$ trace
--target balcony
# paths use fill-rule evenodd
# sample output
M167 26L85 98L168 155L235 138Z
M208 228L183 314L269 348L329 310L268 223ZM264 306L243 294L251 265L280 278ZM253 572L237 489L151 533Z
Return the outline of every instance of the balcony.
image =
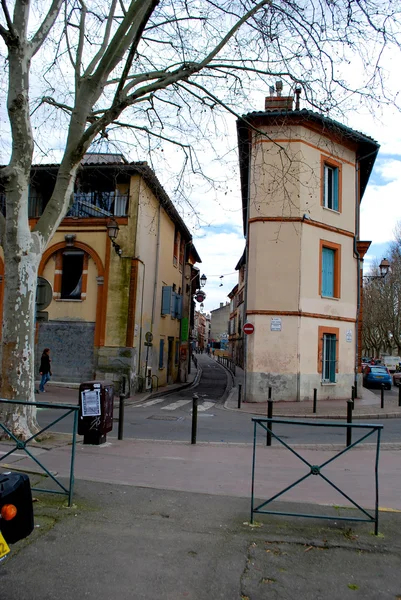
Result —
M95 191L87 193L74 193L73 201L67 213L66 217L85 218L102 217L107 218L111 216L127 216L128 212L128 194L123 195L112 191ZM28 205L28 212L29 218L40 218L47 203L42 196L36 196L30 195ZM0 193L0 210L5 216L6 208L6 201L4 193Z

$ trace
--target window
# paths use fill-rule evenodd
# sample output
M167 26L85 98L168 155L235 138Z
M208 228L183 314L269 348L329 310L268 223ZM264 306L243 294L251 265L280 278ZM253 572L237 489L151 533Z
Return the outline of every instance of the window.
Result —
M335 211L341 212L341 163L332 160L322 156L322 202L323 207Z
M159 364L158 368L161 369L165 368L164 367L164 347L165 341L164 339L160 339L159 350Z
M61 296L61 299L81 299L82 286L84 259L84 252L79 250L63 251L62 260Z
M341 275L340 271L341 263L341 246L332 242L320 240L320 267L319 290L319 295L332 298L340 298L340 285Z
M180 233L177 229L175 232L174 244L173 261L174 266L178 266L180 248L180 244L181 238Z
M335 383L336 363L336 348L337 340L335 334L324 334L323 337L322 377L323 382Z
M179 361L179 355L180 343L178 339L176 339L175 342L175 365L178 365Z
M318 334L319 335L318 354L318 370L321 374L322 383L336 383L336 374L338 371L338 347L339 329L330 327L320 326Z

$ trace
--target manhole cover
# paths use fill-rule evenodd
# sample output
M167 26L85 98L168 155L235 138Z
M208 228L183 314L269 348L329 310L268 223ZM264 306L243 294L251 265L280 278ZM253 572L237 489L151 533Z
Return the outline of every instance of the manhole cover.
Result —
M153 415L146 418L149 419L154 420L173 421L177 421L181 418L179 417L171 416L157 415Z

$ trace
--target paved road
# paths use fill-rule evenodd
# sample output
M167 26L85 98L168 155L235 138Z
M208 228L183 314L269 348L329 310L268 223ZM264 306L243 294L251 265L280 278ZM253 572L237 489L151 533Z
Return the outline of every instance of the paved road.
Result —
M152 399L135 406L127 406L125 411L124 438L178 441L190 441L192 421L192 397L195 392L199 395L197 441L241 443L253 443L253 432L252 415L225 409L223 404L226 396L225 392L230 380L226 370L206 355L197 355L202 369L202 374L199 384L196 388L192 387L170 395ZM345 431L333 428L318 429L312 426L302 426L277 425L275 430L288 443L317 444L342 444L345 439ZM383 443L401 443L401 419L384 419ZM39 411L39 423L43 426L49 424L55 418L53 410ZM54 430L61 432L70 432L72 428L72 418L61 421ZM110 438L117 437L118 422L118 411L115 411L114 431L109 434ZM266 434L258 427L258 440L262 441ZM397 389L385 394L399 393ZM280 444L274 439L272 444ZM355 432L353 439L357 439ZM372 436L369 441L374 441ZM362 423L367 424L365 419Z

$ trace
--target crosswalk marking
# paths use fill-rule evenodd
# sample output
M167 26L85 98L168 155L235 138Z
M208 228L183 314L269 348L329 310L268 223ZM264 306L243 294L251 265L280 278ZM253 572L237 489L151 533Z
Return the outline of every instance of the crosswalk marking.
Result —
M198 411L206 411L212 408L215 404L215 402L206 401L199 405L198 406Z
M161 410L174 410L181 407L190 402L192 401L190 400L179 400L181 401L177 401L167 406L163 407L161 407Z
M161 410L175 410L193 401L191 400L179 400L161 408ZM149 407L160 403L166 400L166 398L159 398L150 400L141 404L133 406L133 408L140 408ZM198 412L204 412L212 408L216 403L209 401L204 401L198 404Z
M157 399L151 400L142 404L134 406L134 408L141 407L141 408L144 407L152 406L159 403L163 402L166 399L164 398L159 398Z

